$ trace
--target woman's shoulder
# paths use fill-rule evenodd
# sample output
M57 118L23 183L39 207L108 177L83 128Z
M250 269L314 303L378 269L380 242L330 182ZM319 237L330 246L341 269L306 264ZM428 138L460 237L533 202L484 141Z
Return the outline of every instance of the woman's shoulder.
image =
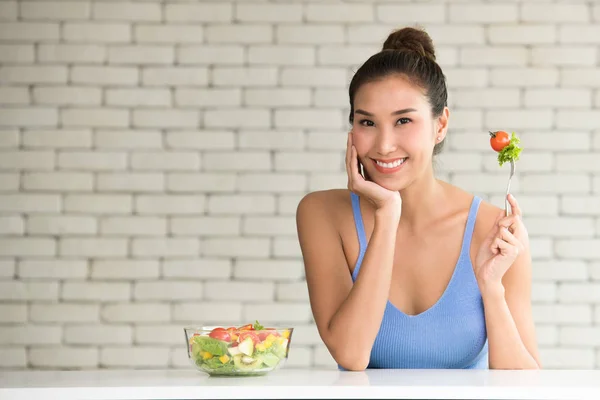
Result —
M351 207L351 192L347 189L329 189L310 192L303 196L298 205L297 210L297 217L302 217L308 214L314 214L327 215L330 217L336 217L341 212L345 211L346 208Z
M474 236L480 239L486 237L488 233L493 226L499 213L504 210L489 202L484 199L481 199L476 217L474 231Z
M347 189L328 189L324 190L313 191L308 193L304 195L301 201L308 199L307 201L314 201L314 199L318 199L321 201L327 201L328 203L335 202L344 201L346 200L350 201L350 196L351 192Z
M479 199L479 204L475 219L474 234L475 237L485 237L492 227L498 215L502 209L487 201L482 197L464 190L450 184L457 198L468 198L473 200Z
M339 245L343 248L342 240L343 240L345 228L344 222L344 215L351 215L351 200L350 191L341 189L331 189L329 190L315 191L307 194L301 199L297 207L296 216L297 233L303 253L307 251L311 248L322 248L331 249Z

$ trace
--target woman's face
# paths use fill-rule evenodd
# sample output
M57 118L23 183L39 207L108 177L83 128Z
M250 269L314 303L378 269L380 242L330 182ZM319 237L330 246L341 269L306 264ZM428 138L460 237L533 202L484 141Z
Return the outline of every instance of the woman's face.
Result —
M434 145L442 141L446 132L447 108L442 117L433 119L431 113L431 107L421 89L400 76L392 76L362 85L356 93L354 103L353 141L360 160L371 180L390 190L400 190L406 187L427 172L433 173L431 162Z

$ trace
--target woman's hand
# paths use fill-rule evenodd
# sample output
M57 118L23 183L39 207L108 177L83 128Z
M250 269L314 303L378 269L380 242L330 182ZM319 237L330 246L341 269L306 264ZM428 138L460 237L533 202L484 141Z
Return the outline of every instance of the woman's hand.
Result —
M390 212L398 213L398 217L400 216L401 206L401 198L399 192L389 190L373 182L365 180L360 173L360 168L358 164L358 157L356 149L353 145L352 140L352 132L348 132L348 136L346 158L346 167L348 178L348 189L362 197L367 199L374 204L376 210L390 210Z
M519 254L529 250L529 240L527 231L522 221L522 214L515 197L510 194L508 198L513 213L507 217L504 216L504 209L498 216L486 239L483 242L477 254L475 261L475 268L477 281L480 287L498 286L502 285L502 278L515 261Z

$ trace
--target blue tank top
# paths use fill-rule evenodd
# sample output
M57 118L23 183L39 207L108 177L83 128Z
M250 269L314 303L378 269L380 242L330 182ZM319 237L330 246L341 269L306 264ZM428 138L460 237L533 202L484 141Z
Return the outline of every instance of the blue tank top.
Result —
M475 195L471 205L465 230L460 255L449 283L441 297L432 307L417 315L409 315L402 312L388 300L381 325L372 349L368 368L455 369L488 369L488 346L483 304L481 296L474 273L469 252L475 222L481 199ZM356 280L368 244L361 215L358 196L351 191L354 218L359 240L360 253L351 278Z

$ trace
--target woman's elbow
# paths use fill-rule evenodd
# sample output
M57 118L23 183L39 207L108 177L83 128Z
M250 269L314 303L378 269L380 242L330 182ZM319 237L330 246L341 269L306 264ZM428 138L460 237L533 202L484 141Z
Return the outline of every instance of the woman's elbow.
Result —
M353 363L355 364L351 364L346 367L345 367L342 365L343 368L349 371L358 372L365 371L367 367L368 363Z
M351 371L364 371L368 367L370 356L370 354L365 355L355 354L349 354L345 351L335 354L331 353L334 359L340 366L346 370Z
M328 332L320 335L330 354L339 366L349 371L364 371L369 365L372 347L372 344L362 343L354 338L350 340L333 335Z

